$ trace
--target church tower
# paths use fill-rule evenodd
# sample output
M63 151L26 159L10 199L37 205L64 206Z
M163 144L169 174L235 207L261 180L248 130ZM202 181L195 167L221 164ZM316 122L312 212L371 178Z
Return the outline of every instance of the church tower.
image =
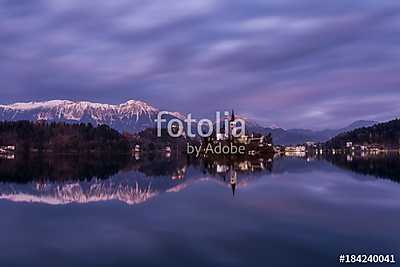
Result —
M233 108L232 110L231 114L231 118L230 122L234 122L235 120L235 114Z
M231 118L229 122L229 136L232 141L234 139L233 134L233 130L234 130L236 126L236 122L234 110L232 108Z

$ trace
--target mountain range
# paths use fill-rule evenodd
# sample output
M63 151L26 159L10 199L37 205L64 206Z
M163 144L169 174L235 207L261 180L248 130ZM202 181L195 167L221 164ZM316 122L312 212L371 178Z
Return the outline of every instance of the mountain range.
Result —
M7 121L28 120L33 121L42 120L58 122L75 123L91 123L95 125L105 124L121 132L128 132L135 133L150 127L154 127L154 121L157 115L160 110L149 104L142 101L130 100L121 104L115 105L95 103L85 101L53 100L52 101L38 102L17 103L9 105L0 105L0 121ZM339 134L359 128L371 126L378 122L372 121L357 121L346 127L338 129L330 129L317 131L305 129L288 129L264 127L250 120L246 120L246 129L252 132L256 132L266 134L271 132L275 144L283 145L288 144L300 144L308 141L317 142L324 142ZM184 115L177 112L169 112L169 114L165 117L167 121L173 118L183 119Z
M17 103L9 105L0 105L0 121L7 121L28 120L32 121L43 120L55 122L78 123L91 123L95 125L105 124L121 132L137 132L154 126L154 121L158 114L159 110L152 106L142 101L130 100L124 103L117 105L104 104L88 102L84 101L76 102L65 100L51 100L53 101L39 102ZM167 115L168 119L175 118L182 118L181 114L174 112Z
M344 133L352 131L356 129L365 127L369 127L378 123L379 122L374 121L362 120L356 121L345 127L337 129L312 130L306 129L285 129L278 127L263 127L257 123L249 119L239 116L236 116L246 121L246 131L255 133L259 133L266 134L271 133L273 138L274 144L280 145L299 144L303 144L307 142L325 142L338 135Z
M338 135L342 133L348 132L359 128L368 127L374 125L379 122L374 121L359 120L345 127L337 129L314 130L302 129L290 129L286 130L281 128L265 128L265 132L271 132L275 144L281 145L294 144L302 144L306 142L325 142Z

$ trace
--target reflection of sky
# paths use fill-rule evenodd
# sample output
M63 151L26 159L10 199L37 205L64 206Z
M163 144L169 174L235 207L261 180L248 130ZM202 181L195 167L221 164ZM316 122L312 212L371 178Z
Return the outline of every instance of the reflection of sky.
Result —
M207 0L195 1L158 0L154 1L124 0L104 1L52 0L20 1L0 0L0 79L2 83L0 98L2 103L59 98L116 103L132 98L143 99L161 108L209 115L215 110L234 108L243 114L268 124L276 123L284 127L330 127L343 126L357 119L387 120L399 114L399 52L400 6L398 1L388 0L375 1L363 0L345 1L296 0L250 1Z
M140 205L128 206L114 201L83 205L53 206L0 201L0 212L5 215L0 221L0 251L0 266L27 264L38 266L94 266L102 265L132 266L132 262L139 266L154 264L165 266L258 266L267 264L283 266L295 265L312 266L336 266L338 253L396 253L400 248L400 238L396 234L400 217L400 186L390 181L372 179L358 175L324 164L305 171L290 171L264 176L245 187L240 188L234 199L228 187L221 186L213 180L198 180L180 192L162 194Z

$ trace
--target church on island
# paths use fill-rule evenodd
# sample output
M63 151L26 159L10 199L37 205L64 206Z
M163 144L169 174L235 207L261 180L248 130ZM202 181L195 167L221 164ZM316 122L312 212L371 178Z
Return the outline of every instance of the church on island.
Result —
M222 154L229 156L257 156L270 155L274 153L273 143L271 134L264 135L261 133L256 133L246 130L246 132L238 134L234 134L234 131L243 120L237 120L233 109L230 115L225 116L221 122L222 124L228 123L229 127L220 129L220 133L215 131L208 137L204 137L202 141L202 146L203 154L207 155L211 154L218 155Z

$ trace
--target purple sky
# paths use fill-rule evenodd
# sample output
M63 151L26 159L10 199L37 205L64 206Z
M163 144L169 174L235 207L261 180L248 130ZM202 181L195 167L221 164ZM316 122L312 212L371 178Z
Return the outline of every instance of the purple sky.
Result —
M268 125L275 124L287 128L303 127L310 128L340 127L359 119L387 120L400 115L400 2L396 0L338 0L332 1L310 0L243 0L239 1L225 0L173 0L107 0L103 1L61 0L0 0L0 103L5 104L18 101L60 99L85 100L109 103L117 103L132 99L144 100L159 108L193 113L198 116L210 115L216 110L235 108L238 112Z

